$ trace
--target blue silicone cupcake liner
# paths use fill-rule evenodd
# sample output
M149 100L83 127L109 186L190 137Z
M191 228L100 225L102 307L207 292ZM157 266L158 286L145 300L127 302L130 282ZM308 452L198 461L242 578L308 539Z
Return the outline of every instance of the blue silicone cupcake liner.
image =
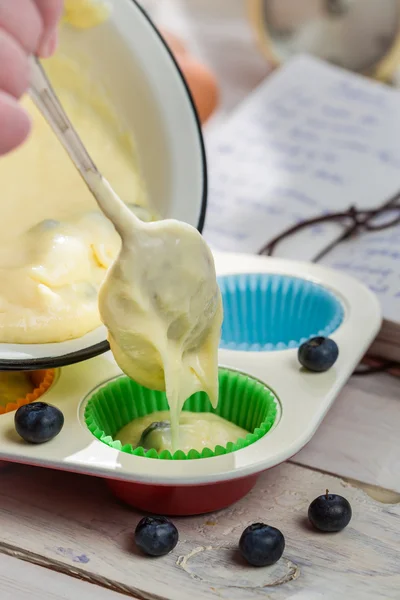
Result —
M220 347L225 349L247 351L273 351L297 348L305 341L315 336L329 336L337 329L343 320L344 312L342 303L331 291L311 281L290 276L262 273L258 274L252 273L222 276L218 278L224 306L224 316Z

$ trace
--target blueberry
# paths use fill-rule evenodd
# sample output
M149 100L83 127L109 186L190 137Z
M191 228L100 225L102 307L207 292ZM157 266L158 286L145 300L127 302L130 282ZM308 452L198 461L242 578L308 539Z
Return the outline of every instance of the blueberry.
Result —
M53 219L46 219L41 221L32 227L30 231L35 232L40 232L38 233L44 232L58 228L61 224L61 222Z
M166 555L174 549L178 542L179 536L177 528L170 520L165 517L160 516L158 517L146 517L141 519L136 528L135 533L135 542L142 552L150 556L156 557Z
M239 543L239 550L244 559L251 565L259 567L273 565L280 559L284 551L285 545L285 539L282 533L276 528L260 523L256 523L247 527L242 534Z
M349 523L352 517L352 510L348 501L340 495L332 494L327 490L325 495L320 496L311 503L308 510L308 518L312 525L317 529L324 532L337 532L343 530Z
M43 402L35 402L22 406L16 411L14 419L16 431L27 442L38 444L46 442L52 439L59 434L64 424L64 417L62 412L56 407Z
M321 337L314 337L301 345L298 350L298 359L302 366L311 371L318 372L322 372L326 371L334 365L338 357L339 351L338 347L335 341L329 338Z
M143 432L139 441L137 447L142 447L146 450L153 448L155 444L152 444L151 439L152 438L148 439L151 434L156 431L165 431L170 430L170 422L166 421L162 421L158 422L154 422L149 425Z

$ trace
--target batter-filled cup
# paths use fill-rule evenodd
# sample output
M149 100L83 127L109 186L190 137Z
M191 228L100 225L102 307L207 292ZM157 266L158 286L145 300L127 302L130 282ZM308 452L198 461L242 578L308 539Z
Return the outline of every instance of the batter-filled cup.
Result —
M28 372L24 372L24 375L27 379L27 387L30 388L29 392L14 400L7 402L0 403L0 415L17 410L21 406L28 404L37 400L50 388L54 381L55 373L54 369L49 369L47 370L41 370Z
M212 412L244 429L248 432L245 436L223 446L217 445L212 448L205 448L200 452L192 448L188 453L178 450L172 455L168 449L158 453L155 449L146 450L142 447L133 448L130 444L122 445L120 441L115 439L115 435L126 425L136 419L155 412L169 410L165 393L147 389L126 377L121 377L96 390L87 403L84 416L87 427L96 438L113 448L133 455L156 459L169 459L178 460L208 458L233 452L253 444L270 431L276 421L278 412L278 400L272 391L263 383L244 374L221 368L219 372L219 400L217 408L213 409L205 392L198 392L186 401L183 410L198 413Z

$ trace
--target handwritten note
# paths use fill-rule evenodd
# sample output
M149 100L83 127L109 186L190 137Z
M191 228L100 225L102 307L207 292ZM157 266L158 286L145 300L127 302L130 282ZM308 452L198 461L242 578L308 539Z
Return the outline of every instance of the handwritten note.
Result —
M210 187L205 236L212 247L222 250L254 253L280 232L302 220L328 212L346 210L352 205L362 208L373 208L383 203L400 189L400 92L310 57L302 56L294 59L267 79L233 115L227 123L207 138ZM400 321L400 226L360 237L335 249L323 262L353 274L369 285L381 298L386 318ZM340 225L331 224L309 228L280 245L276 255L310 260L341 232Z
M333 267L359 278L376 293L381 302L385 319L393 322L400 323L400 227L398 226L393 229L369 233L346 242L329 253L322 262Z

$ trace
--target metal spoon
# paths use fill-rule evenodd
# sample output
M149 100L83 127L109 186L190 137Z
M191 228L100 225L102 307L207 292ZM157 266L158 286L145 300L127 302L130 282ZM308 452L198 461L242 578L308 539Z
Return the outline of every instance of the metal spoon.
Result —
M170 219L146 224L137 218L118 196L97 168L65 113L42 67L36 58L32 58L32 66L30 96L56 134L96 200L99 207L114 225L122 240L121 252L110 269L100 292L99 307L102 319L109 331L109 340L116 361L125 373L146 387L163 390L169 388L172 397L179 382L171 364L168 371L172 374L168 381L166 364L171 361L171 355L187 359L188 369L197 375L203 390L216 398L217 374L216 352L222 316L221 296L217 283L213 257L207 245L197 230L187 224ZM212 370L212 381L205 381L205 373L211 374L209 364L216 365ZM154 326L155 321L165 327L163 331Z

